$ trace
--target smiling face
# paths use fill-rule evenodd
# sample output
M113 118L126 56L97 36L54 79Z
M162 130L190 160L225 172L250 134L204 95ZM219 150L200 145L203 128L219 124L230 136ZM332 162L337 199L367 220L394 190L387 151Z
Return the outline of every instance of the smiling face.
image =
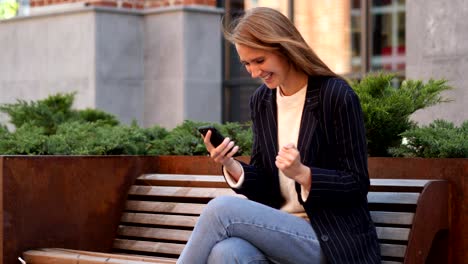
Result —
M252 78L260 78L269 88L273 89L285 85L288 81L288 76L292 67L286 58L277 52L273 52L249 47L241 44L236 44L236 49L239 55L241 63L245 66L247 71L251 74Z
M307 80L308 76L302 71L297 70L288 60L287 58L280 53L275 51L270 51L254 48L245 45L237 44L235 45L241 61L253 78L260 78L268 88L273 89L279 87L284 95L291 95L295 93L307 84Z

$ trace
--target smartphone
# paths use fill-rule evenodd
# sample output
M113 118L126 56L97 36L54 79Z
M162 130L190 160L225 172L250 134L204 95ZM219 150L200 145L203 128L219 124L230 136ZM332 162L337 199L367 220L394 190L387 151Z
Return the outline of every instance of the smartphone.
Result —
M211 130L212 133L211 134L210 140L211 144L215 147L219 146L223 141L226 138L213 126L207 125L209 126L203 126L198 128L198 131L204 136L206 136L206 132L207 134L208 130Z

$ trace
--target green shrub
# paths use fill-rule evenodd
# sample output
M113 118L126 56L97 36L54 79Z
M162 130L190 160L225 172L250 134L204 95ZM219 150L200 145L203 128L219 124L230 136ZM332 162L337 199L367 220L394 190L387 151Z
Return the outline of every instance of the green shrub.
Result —
M13 133L2 133L0 140L0 153L4 155L42 155L46 154L46 147L47 135L42 127L38 127L30 123L25 123L20 127Z
M113 115L100 110L94 109L83 109L85 110L80 110L76 111L76 112L78 116L77 120L85 122L91 122L95 123L99 122L99 123L108 125L113 126L115 126L119 124L119 122L115 116Z
M401 134L406 140L398 147L390 149L390 151L394 156L413 157L436 158L468 158L468 121L465 121L460 127L456 127L453 123L442 120L437 120L430 124L431 125L411 129Z
M43 128L47 135L51 135L55 134L58 127L62 123L75 121L80 122L98 122L100 123L114 126L120 123L114 115L96 109L74 110L72 107L75 97L75 93L63 94L59 93L50 96L42 100L28 102L23 100L17 100L17 102L12 104L5 104L0 106L0 112L6 113L10 118L10 122L17 128L19 128L25 124L28 123L33 126Z
M1 140L9 134L9 131L6 125L0 124L0 140Z
M102 155L146 155L149 147L150 142L143 131L144 129L134 125L128 126L121 125L108 128L104 126L98 128L98 135L95 141L97 146L103 147L106 151Z
M159 139L166 137L169 133L166 129L158 125L155 125L152 127L142 129L142 131L148 140L151 141Z
M207 153L200 135L197 130L197 127L208 124L206 123L187 120L181 124L174 128L166 137L159 139L154 140L151 142L151 146L149 150L149 154L154 155L203 155Z
M17 129L28 123L32 126L43 128L47 135L54 134L56 129L59 124L73 118L75 113L71 109L74 99L74 93L70 94L58 94L50 96L43 100L29 102L22 100L18 100L17 103L11 104L5 104L0 107L0 111L10 115L10 121Z
M251 122L243 123L245 124L233 122L228 122L221 126L220 131L224 136L229 137L234 140L239 147L238 155L250 155L251 153L253 141L253 133L251 129Z
M96 138L97 125L92 123L69 122L59 125L57 129L56 134L49 136L47 142L47 154L54 155L77 155L94 154L98 155L103 153L95 153L89 150L90 142L94 142Z
M75 93L68 94L55 94L43 100L29 102L20 100L13 104L5 104L0 107L0 111L5 113L10 117L10 121L15 127L14 131L10 132L5 125L0 125L0 154L15 155L166 155L206 155L207 152L197 128L208 123L204 122L186 121L170 131L156 125L149 128L140 128L135 121L129 126L120 124L114 115L98 110L93 109L77 110L72 109ZM214 124L224 135L235 139L241 150L240 154L244 153L248 154L251 148L252 134L249 124L227 123L226 125Z
M398 146L401 141L401 133L409 129L414 128L416 124L410 120L410 115L420 109L440 103L450 101L439 95L443 91L451 89L447 84L445 80L430 80L427 82L409 80L403 81L400 87L395 88L391 85L395 75L384 74L368 75L362 81L351 84L353 88L359 96L364 116L368 145L368 151L370 156L389 156L389 148Z
M75 121L61 124L58 128L56 134L49 136L47 143L47 154L58 155L146 155L151 145L150 142L158 136L167 135L166 129L157 126L147 129L139 127L135 125L129 126L121 125L115 126L99 123L84 123Z
M130 126L120 125L116 117L103 111L94 109L76 110L72 109L75 93L53 95L43 100L28 102L20 100L13 104L7 104L0 106L0 110L10 116L10 121L16 128L14 132L9 132L5 125L0 126L0 154L41 155L146 155L151 146L151 141L165 137L168 133L165 129L158 126L150 128L142 128L135 124Z
M0 106L0 111L9 115L11 123L17 128L11 133L5 125L0 125L0 154L21 155L204 155L208 154L197 129L200 126L210 124L205 122L186 121L170 131L158 126L147 128L141 128L135 122L129 126L120 124L114 115L95 109L76 110L72 109L75 93L69 94L57 94L35 102L18 101L14 104L7 104ZM369 154L373 156L389 156L388 148L393 147L392 154L403 156L419 155L446 156L466 156L466 135L462 138L454 137L454 142L432 144L416 141L407 146L418 145L413 152L399 148L402 135L412 139L413 134L401 134L405 131L417 133L410 129L417 127L408 117L417 110L438 103L448 101L439 95L442 91L450 89L443 80L436 81L431 80L426 83L419 81L404 81L399 88L393 88L391 84L393 76L380 74L375 76L369 76L353 86L361 101L367 132ZM252 132L249 123L228 123L224 124L214 124L224 136L232 138L240 148L239 155L249 155L252 147ZM431 150L425 145L438 145L440 150ZM461 129L467 130L465 123ZM437 122L438 130L442 129Z
M173 129L166 137L153 141L149 154L154 155L206 155L208 154L200 134L197 129L198 127L210 124L206 122L199 122L187 120ZM227 123L225 125L217 124L212 124L226 137L233 139L240 148L239 155L246 155L250 154L252 145L252 133L249 124Z

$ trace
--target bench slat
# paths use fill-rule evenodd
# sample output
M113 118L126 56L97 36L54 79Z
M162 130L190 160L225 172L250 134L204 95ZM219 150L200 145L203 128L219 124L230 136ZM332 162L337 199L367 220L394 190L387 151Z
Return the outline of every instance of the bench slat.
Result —
M391 240L408 241L409 237L410 230L409 228L405 228L385 227L376 227L377 235L380 240Z
M183 203L161 202L139 201L130 200L132 201L127 201L125 209L129 211L151 212L158 213L165 213L184 214L199 215L202 211L206 204ZM400 212L370 211L373 222L377 224L386 224L407 225L411 225L414 217L414 213Z
M158 214L154 214L132 213L124 213L120 221L126 223L144 224L159 225L168 226L189 227L193 228L195 224L199 217L193 216L166 215Z
M143 227L127 226L121 225L118 229L118 235L121 236L141 238L152 239L165 240L169 240L181 242L187 242L192 232L187 230L168 229L162 228L153 228Z
M154 186L174 186L197 187L214 187L225 188L229 187L224 178L224 176L214 175L196 175L174 174L147 174L141 176L137 178L137 183L144 185L144 184Z
M235 195L234 191L228 188L207 188L185 187L172 187L166 186L162 187L158 186L132 186L129 191L129 195L154 196L172 197L185 198L212 198L223 195Z
M432 181L428 180L412 180L390 179L370 179L370 186L369 191L376 191L399 192L416 192L420 193L426 185Z
M414 213L398 212L373 211L370 212L372 220L377 224L390 224L407 225L411 225L414 217Z
M180 255L185 245L184 244L166 243L160 242L138 241L122 239L115 239L113 245L114 249L118 249L122 250L143 252L156 253L165 254Z
M229 188L187 187L161 186L135 186L135 185L130 188L129 194L133 195L152 196L165 196L176 197L199 198L212 198L223 195L235 195L234 191ZM406 192L369 192L368 197L369 203L381 203L386 204L390 203L405 204L416 204L420 193Z
M190 236L191 232L192 231L184 230L157 228L137 227L120 225L118 231L118 235L123 236L137 237L154 239L167 240L171 240L183 242L186 242ZM408 241L410 229L404 228L382 227L376 227L378 238L382 240L391 240Z
M121 225L118 230L118 236L136 237L152 239L171 240L183 242L187 242L189 237L190 237L191 231L185 230L170 229L158 228L138 227ZM404 228L382 227L376 227L378 238L382 240L392 240L407 241L409 236L410 229Z
M381 250L381 255L387 257L396 257L403 258L405 254L406 248L407 247L403 245L385 244L380 244Z
M150 212L159 213L171 213L190 214L199 215L202 211L206 204L184 203L162 202L140 201L133 200L129 200L126 204L125 210L134 211Z
M137 264L148 263L171 264L176 264L176 259L165 258L157 257L135 256L94 252L86 251L46 248L47 249L29 250L23 253L23 257L27 263L42 264L56 264L75 263L98 264Z
M181 181L198 181L221 182L225 182L224 176L220 175L204 175L182 174L143 174L136 179L146 181L144 180ZM434 180L418 180L396 179L370 179L370 186L379 186L394 187L398 186L403 187L419 187L423 188L425 185Z
M416 205L419 197L419 193L397 192L369 192L367 197L369 203L390 204L412 204Z
M418 180L388 179L370 179L370 185L373 186L381 186L392 187L396 186L405 187L419 187L423 188L427 183L431 181L432 180Z
M43 264L73 264L77 263L96 264L137 264L148 263L171 264L175 264L176 260L169 261L160 258L156 258L151 260L149 258L137 260L125 259L121 259L122 255L106 254L109 256L102 256L80 255L75 253L61 252L46 252L38 250L31 250L24 252L23 256L26 263Z
M161 186L131 186L129 193L130 195L151 196L157 196L185 198L214 198L223 195L235 195L235 192L228 188L206 188L202 187L198 188L194 187L183 187ZM393 204L393 203L400 204L416 204L420 193L396 192L368 192L368 199L369 203Z
M176 186L211 187L228 187L223 175L199 175L177 174L145 174L137 178L137 182L138 182L144 185L145 183L150 185L165 186L173 185ZM413 180L391 179L370 179L370 183L371 188L382 187L387 187L394 188L401 187L402 189L409 188L417 188L421 189L431 180Z
M101 257L105 259L104 263L117 263L113 261L119 261L118 263L137 263L141 264L142 261L146 263L148 262L153 263L157 263L161 264L166 263L173 263L175 264L176 260L172 258L158 257L150 256L152 257L142 256L128 255L108 253L97 252L77 250L70 249L54 248L46 248L40 250L47 253L59 253L71 255L75 254L79 254L81 256L90 256ZM77 263L76 261L72 263ZM47 263L50 264L50 262Z

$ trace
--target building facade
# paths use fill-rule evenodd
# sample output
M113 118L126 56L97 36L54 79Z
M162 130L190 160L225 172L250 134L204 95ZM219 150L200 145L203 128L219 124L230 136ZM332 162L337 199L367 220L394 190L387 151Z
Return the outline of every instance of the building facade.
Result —
M455 101L417 112L412 118L424 124L440 117L458 123L468 119L468 111L463 110L468 92L465 70L468 66L467 50L468 22L462 18L468 13L468 0L456 0L444 6L440 1L370 0L337 0L331 1L309 0L106 0L19 0L18 17L0 21L0 42L7 50L0 58L0 103L11 102L17 98L36 99L58 91L78 90L77 107L96 107L115 114L128 124L133 118L146 127L157 123L170 128L187 119L219 122L248 120L248 98L260 83L251 79L239 62L234 47L221 38L220 18L225 12L235 16L254 6L268 6L278 10L290 18L316 53L336 72L349 79L359 79L369 72L382 71L394 73L398 79L447 79L455 89L444 94Z
M221 88L222 83L221 36L219 22L223 11L212 5L183 5L186 1L167 1L175 4L156 8L122 7L91 5L87 2L61 3L38 7L31 7L31 14L0 21L0 42L5 52L0 56L0 103L13 103L16 99L37 100L59 92L77 92L74 108L96 108L115 114L123 123L131 123L134 119L142 126L160 125L171 128L188 119L221 122ZM6 121L4 115L0 121Z

